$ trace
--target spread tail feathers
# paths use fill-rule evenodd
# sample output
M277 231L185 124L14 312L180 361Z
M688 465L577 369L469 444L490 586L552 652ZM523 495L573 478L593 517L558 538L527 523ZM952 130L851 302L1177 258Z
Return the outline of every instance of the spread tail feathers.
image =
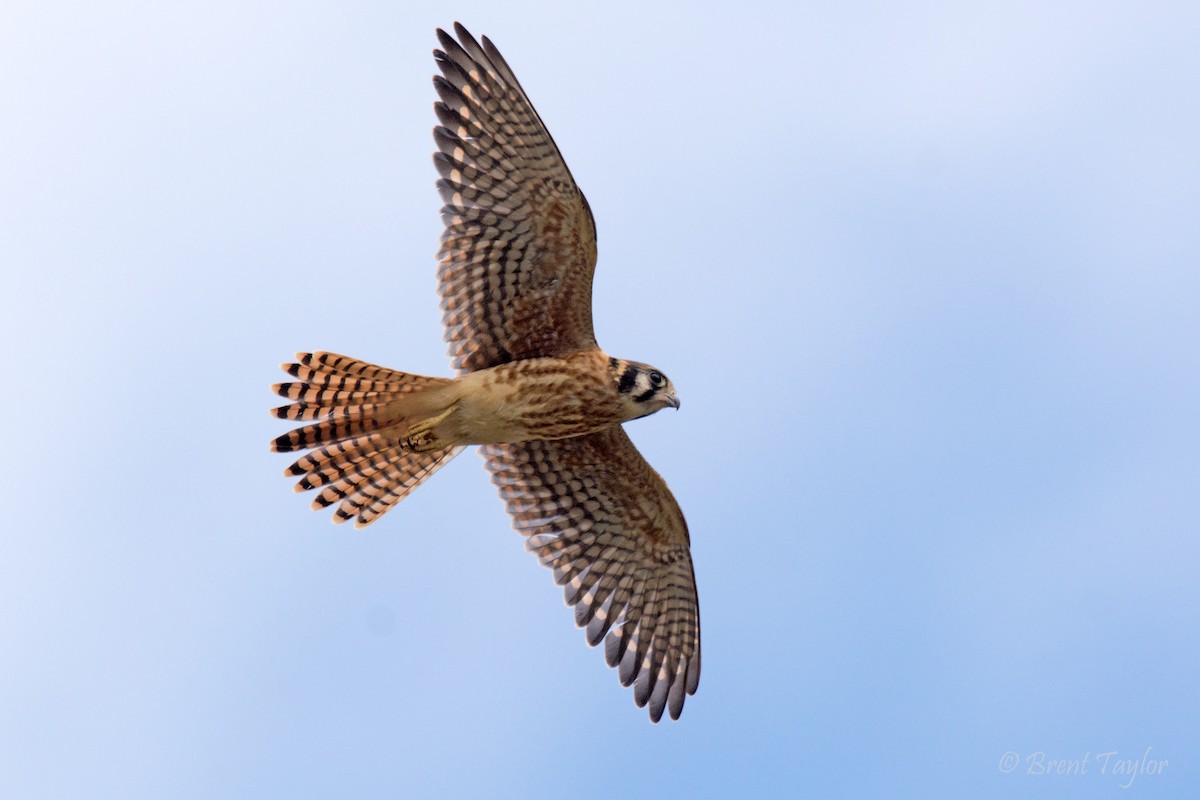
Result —
M271 450L289 452L313 448L285 470L285 475L302 477L296 485L296 491L320 489L312 504L314 510L333 506L335 523L353 519L357 528L368 525L411 492L464 448L460 446L414 449L409 433L413 426L444 411L452 400L445 388L453 385L453 379L426 377L390 370L335 354L319 352L297 354L297 361L281 367L298 381L276 384L272 390L293 403L271 410L280 419L312 422L272 440Z

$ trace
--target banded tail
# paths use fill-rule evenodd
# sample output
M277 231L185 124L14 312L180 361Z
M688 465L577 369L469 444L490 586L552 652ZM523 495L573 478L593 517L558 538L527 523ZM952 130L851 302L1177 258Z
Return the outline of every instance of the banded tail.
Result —
M280 366L298 381L275 384L271 389L292 403L271 410L280 419L312 422L274 439L270 448L278 453L312 449L287 468L284 475L301 476L295 491L320 489L311 506L316 510L336 504L333 520L336 524L353 519L357 528L365 527L399 502L463 449L462 445L432 449L412 433L415 426L445 413L453 398L446 389L454 384L453 379L420 376L387 369L331 353L297 353L297 362Z

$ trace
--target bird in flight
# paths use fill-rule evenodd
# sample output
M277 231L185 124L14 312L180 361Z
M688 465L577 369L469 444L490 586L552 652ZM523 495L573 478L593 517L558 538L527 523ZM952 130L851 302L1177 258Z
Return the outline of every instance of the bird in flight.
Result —
M688 530L682 512L665 482L637 451L621 424L680 404L673 383L648 364L610 357L597 346L592 323L592 279L598 256L593 214L548 131L504 58L485 36L480 44L457 22L454 37L438 29L436 113L441 124L434 129L443 221L438 273L444 329L456 378L428 377L392 370L327 352L302 353L282 368L294 379L272 387L291 403L272 410L277 418L308 423L272 440L273 451L304 452L284 473L299 478L296 491L315 490L314 509L333 507L334 521L368 526L469 445L480 445L487 470L528 550L551 569L591 646L604 641L606 660L656 723L667 709L674 720L697 688L701 665L699 612Z

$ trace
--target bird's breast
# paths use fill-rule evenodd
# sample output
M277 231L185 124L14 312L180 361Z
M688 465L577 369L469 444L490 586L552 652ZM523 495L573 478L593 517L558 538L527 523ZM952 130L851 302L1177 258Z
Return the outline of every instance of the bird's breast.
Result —
M573 357L528 359L466 374L459 378L460 401L457 413L460 441L464 443L489 444L558 439L587 434L620 422L618 398L606 371L606 358L585 358L577 354Z

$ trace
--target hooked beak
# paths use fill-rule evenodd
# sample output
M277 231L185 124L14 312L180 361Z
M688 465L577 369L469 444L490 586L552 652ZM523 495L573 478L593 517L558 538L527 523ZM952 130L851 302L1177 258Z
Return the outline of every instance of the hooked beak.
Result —
M667 404L677 410L680 408L680 403L679 399L677 395L672 393L666 396Z

